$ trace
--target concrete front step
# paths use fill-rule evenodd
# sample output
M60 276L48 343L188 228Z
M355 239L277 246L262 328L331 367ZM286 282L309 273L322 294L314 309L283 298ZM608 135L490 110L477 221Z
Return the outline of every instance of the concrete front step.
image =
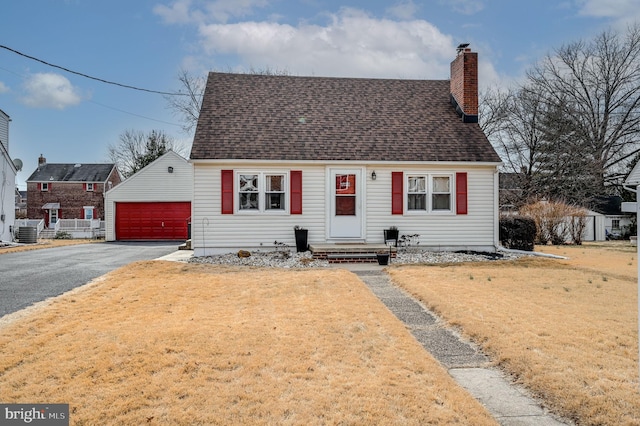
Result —
M322 260L326 260L330 263L377 263L377 253L390 253L391 258L396 258L396 248L381 244L310 244L309 249L312 253L314 259Z
M51 229L43 229L38 236L38 238L45 239L52 239L55 237L56 233L56 231Z

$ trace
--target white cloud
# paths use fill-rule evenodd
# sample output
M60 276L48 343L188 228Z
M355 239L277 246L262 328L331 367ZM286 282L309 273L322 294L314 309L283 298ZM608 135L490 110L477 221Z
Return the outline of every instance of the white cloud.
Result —
M608 17L619 18L631 13L635 14L638 8L638 0L578 0L578 4L581 5L580 13L584 15L599 17Z
M176 0L169 6L161 4L155 6L153 10L157 15L161 16L166 23L172 24L201 23L210 21L224 23L228 21L232 18L241 18L252 14L254 9L264 7L268 5L268 0L219 0L213 1L195 0Z
M191 0L176 0L170 7L163 4L156 5L153 9L154 13L162 17L165 22L171 24L183 24L193 22L194 18L190 10Z
M638 0L576 0L579 7L579 14L585 16L590 16L598 18L605 18L613 20L613 25L623 30L628 24L636 22L640 19L640 10L638 6Z
M11 90L2 82L0 82L0 94L3 93L7 93Z
M77 89L72 86L68 79L60 75L52 73L38 73L30 76L23 84L26 94L22 99L23 103L31 107L40 108L50 108L62 110L67 107L77 105L83 100Z
M391 16L398 19L407 20L412 19L418 11L418 6L411 0L407 0L398 3L391 7L387 8L386 12Z
M258 69L266 68L284 70L294 75L306 75L358 77L417 78L448 78L450 62L455 54L455 47L451 37L442 33L430 23L423 20L416 20L399 22L385 19L375 19L360 11L352 9L342 9L338 14L330 15L330 20L325 26L304 24L294 26L269 22L244 22L233 24L213 24L200 26L203 48L208 55L236 54L243 63Z
M456 12L466 15L471 15L479 12L484 9L484 5L482 1L476 0L441 0L441 3L448 5Z

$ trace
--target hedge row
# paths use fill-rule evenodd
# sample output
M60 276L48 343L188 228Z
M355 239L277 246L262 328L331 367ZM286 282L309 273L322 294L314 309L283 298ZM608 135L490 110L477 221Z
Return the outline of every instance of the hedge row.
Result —
M500 218L499 229L499 238L502 245L506 248L529 251L533 251L537 230L535 222L533 218L521 216L506 216Z

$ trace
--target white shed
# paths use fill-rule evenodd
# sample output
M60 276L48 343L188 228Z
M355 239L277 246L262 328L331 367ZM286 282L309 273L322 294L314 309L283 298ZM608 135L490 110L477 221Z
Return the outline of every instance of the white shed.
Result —
M106 241L125 240L185 240L189 237L188 233L193 195L193 166L185 159L172 151L165 154L106 193L105 198L105 237Z

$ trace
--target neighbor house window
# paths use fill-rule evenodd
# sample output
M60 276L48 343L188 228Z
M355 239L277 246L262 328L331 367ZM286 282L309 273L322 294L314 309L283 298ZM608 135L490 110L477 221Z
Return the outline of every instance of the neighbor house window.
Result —
M618 219L612 219L612 229L616 230L620 229L620 220Z
M44 182L46 183L41 183L41 190L42 192L46 192L49 191L49 183L48 183Z
M407 191L406 192L407 212L452 212L452 176L448 175L429 175L431 174L420 175L408 174L406 184Z
M93 192L94 190L94 183L86 183L86 191L89 192Z
M241 172L237 174L238 190L238 211L244 211L263 212L267 211L284 212L286 208L287 193L286 174L282 173L271 173L267 172L255 173L245 173Z
M82 209L84 209L84 219L94 219L94 207L92 206L86 206Z

